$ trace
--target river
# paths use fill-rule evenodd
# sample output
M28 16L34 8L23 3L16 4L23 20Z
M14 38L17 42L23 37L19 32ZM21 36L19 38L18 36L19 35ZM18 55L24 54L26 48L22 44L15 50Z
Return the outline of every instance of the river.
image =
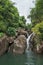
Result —
M34 53L31 51L26 51L26 53L22 55L13 55L13 54L9 52L6 54L0 57L0 65L43 65L43 55L39 55Z

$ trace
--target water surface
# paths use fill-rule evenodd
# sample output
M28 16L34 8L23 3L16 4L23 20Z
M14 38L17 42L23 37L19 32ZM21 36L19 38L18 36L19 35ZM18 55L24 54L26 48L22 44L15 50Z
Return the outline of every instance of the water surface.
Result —
M30 51L28 51L23 55L14 55L11 53L10 52L0 57L0 65L43 65L43 55L38 55Z

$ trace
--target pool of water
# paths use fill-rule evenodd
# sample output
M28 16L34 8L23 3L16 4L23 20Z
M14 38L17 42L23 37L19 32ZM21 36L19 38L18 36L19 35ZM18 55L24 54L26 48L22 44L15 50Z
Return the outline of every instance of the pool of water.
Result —
M43 65L43 55L38 55L34 53L31 51L26 51L26 53L22 55L14 55L11 53L10 52L0 57L0 65Z

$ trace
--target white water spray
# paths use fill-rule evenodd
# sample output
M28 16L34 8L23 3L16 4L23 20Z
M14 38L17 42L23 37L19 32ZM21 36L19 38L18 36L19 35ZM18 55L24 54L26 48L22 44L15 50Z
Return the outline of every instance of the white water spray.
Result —
M30 38L33 34L33 33L29 35L27 39L27 49L26 50L30 49L29 48L30 41L29 43Z

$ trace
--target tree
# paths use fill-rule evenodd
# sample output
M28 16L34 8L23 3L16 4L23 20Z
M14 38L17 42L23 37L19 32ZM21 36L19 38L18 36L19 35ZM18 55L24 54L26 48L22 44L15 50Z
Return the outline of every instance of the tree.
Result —
M2 32L8 35L12 35L10 36L15 35L16 30L14 30L20 28L18 27L23 27L21 28L25 27L26 23L25 24L26 21L24 16L19 16L19 14L18 9L13 5L15 4L11 2L13 1L7 0L0 0L0 32Z
M31 9L29 17L31 17L31 20L33 27L38 23L39 23L43 21L43 0L36 0L35 3L35 7Z
M36 0L35 3L35 7L31 9L30 14L28 17L31 18L32 30L31 28L32 32L34 32L36 35L37 36L42 40L43 40L43 0Z

